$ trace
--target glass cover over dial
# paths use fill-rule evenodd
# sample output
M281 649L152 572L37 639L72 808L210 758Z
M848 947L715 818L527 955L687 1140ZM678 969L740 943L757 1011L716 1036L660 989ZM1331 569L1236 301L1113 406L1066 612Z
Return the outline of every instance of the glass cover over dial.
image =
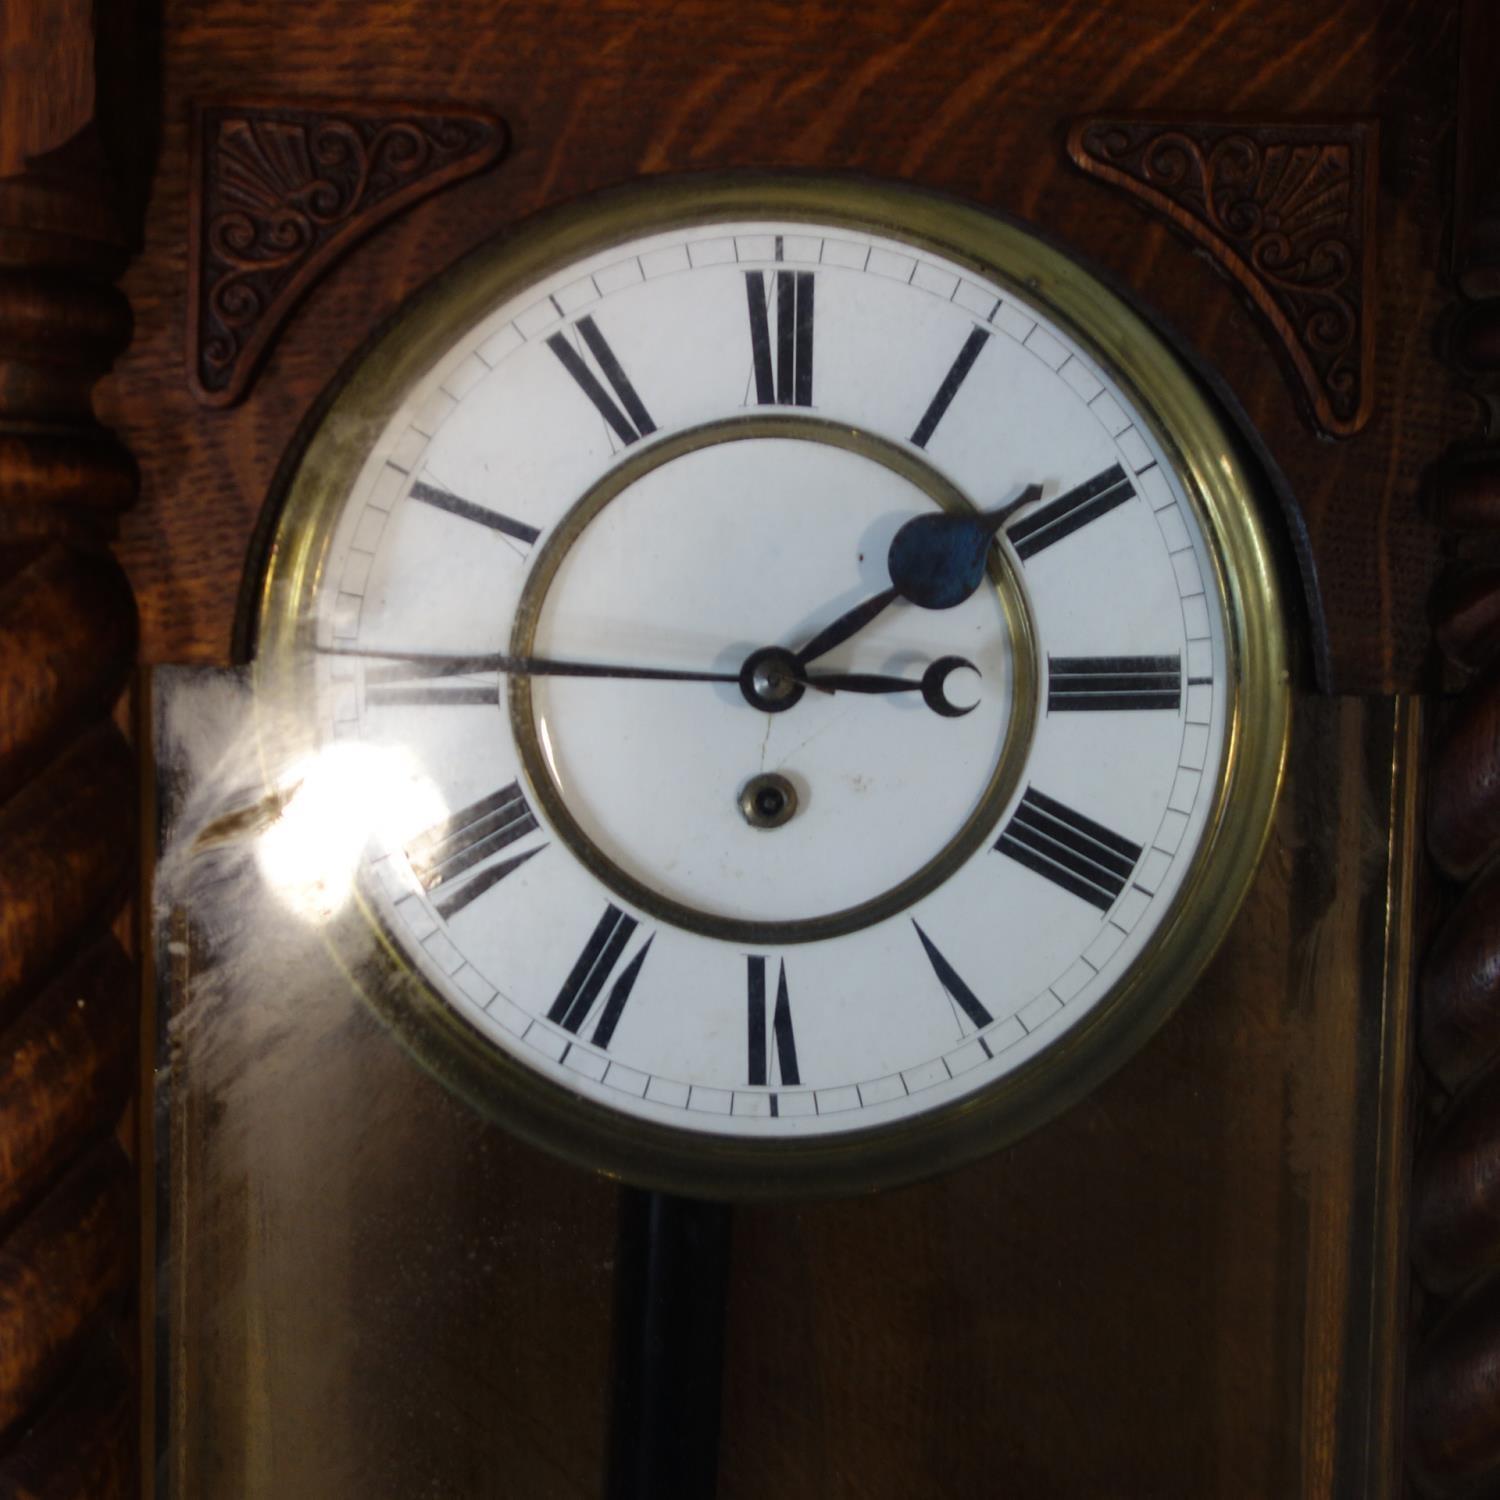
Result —
M346 785L374 775L359 897L429 992L491 1052L592 1107L692 1136L794 1141L909 1123L1006 1084L1107 1005L1179 915L1223 814L1241 681L1234 580L1193 473L1155 412L1084 335L1000 269L844 216L724 217L628 232L557 261L443 335L438 350L392 399L324 511L317 558L298 583L296 643L315 739Z

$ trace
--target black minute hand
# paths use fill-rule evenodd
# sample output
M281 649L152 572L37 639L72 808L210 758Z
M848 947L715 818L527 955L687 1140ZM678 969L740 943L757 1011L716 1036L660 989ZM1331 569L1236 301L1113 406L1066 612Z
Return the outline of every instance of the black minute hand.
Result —
M368 682L408 680L414 677L437 677L493 671L517 676L549 676L738 683L738 673L711 672L572 661L499 653L460 655L337 647L324 649L322 654L374 658L393 664L372 669L365 675Z
M321 654L373 659L387 664L368 669L365 682L372 685L405 682L417 678L430 678L490 672L519 676L557 676L740 684L742 674L581 662L499 653L464 655L343 647L323 648ZM919 679L863 673L793 673L790 679L800 687L810 687L827 692L847 691L866 694L921 692L925 701L936 713L952 717L970 711L953 706L941 692L947 676L959 667L973 666L959 657L943 657L932 663Z

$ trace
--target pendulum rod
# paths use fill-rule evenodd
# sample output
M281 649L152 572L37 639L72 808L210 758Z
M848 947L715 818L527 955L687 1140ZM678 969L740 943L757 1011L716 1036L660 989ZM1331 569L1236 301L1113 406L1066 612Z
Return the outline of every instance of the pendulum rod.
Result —
M614 1373L606 1500L709 1500L715 1494L731 1213L728 1206L628 1188L621 1192L614 1334Z

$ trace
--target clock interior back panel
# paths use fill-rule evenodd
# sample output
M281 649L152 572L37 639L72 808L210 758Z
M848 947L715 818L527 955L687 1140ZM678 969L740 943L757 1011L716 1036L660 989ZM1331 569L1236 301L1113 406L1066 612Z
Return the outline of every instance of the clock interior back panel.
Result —
M146 662L227 662L245 553L275 470L319 392L380 322L429 277L524 214L644 173L742 166L854 169L946 189L1027 218L1110 272L1174 325L1248 413L1298 497L1328 618L1334 688L1381 693L1419 682L1434 547L1413 503L1422 471L1470 421L1431 345L1442 302L1438 154L1451 123L1457 8L1450 0L1367 0L1313 16L1296 0L920 4L874 6L493 4L486 0L262 5L165 0L163 147L143 251L126 278L137 334L99 403L143 467L142 503L123 520L121 552L139 596ZM1292 775L1258 885L1206 980L1156 1041L1089 1101L1018 1148L941 1182L861 1201L737 1211L724 1388L722 1494L1363 1494L1382 1403L1368 1330L1396 1324L1378 1298L1382 1089L1389 1085L1386 933L1394 737L1390 700L1301 701ZM213 1087L178 1094L169 1331L178 1362L168 1432L176 1495L599 1494L606 1435L616 1192L471 1121L350 1005L348 1013L306 1017L320 1071L240 1092L239 1134L216 1128L227 1102ZM1312 434L1262 325L1207 261L1156 219L1067 164L1064 127L1077 114L1117 109L1274 118L1378 114L1382 125L1376 412L1362 434L1337 444ZM192 103L218 99L449 102L505 115L514 143L500 166L412 208L336 265L290 321L243 405L206 412L189 395L183 353ZM215 1036L219 1062L257 1060L269 1041Z

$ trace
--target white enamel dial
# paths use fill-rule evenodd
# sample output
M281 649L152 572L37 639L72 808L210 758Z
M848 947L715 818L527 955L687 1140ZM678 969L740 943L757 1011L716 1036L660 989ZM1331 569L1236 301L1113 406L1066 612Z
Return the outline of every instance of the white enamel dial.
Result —
M455 335L379 430L345 494L307 602L319 736L398 763L423 789L405 826L378 829L365 855L365 891L392 940L455 1014L512 1061L611 1111L688 1133L796 1139L904 1122L997 1084L1069 1034L1111 994L1161 932L1212 824L1225 770L1233 694L1227 601L1203 511L1155 423L1099 359L1018 290L900 239L834 223L738 221L652 232L556 267ZM891 546L914 518L994 513L1005 507L982 577L963 584L935 541L911 543L917 561L965 596L945 608L918 603ZM766 647L783 652L746 688L745 662ZM808 657L808 643L843 618L847 637ZM895 588L863 624L850 612Z

